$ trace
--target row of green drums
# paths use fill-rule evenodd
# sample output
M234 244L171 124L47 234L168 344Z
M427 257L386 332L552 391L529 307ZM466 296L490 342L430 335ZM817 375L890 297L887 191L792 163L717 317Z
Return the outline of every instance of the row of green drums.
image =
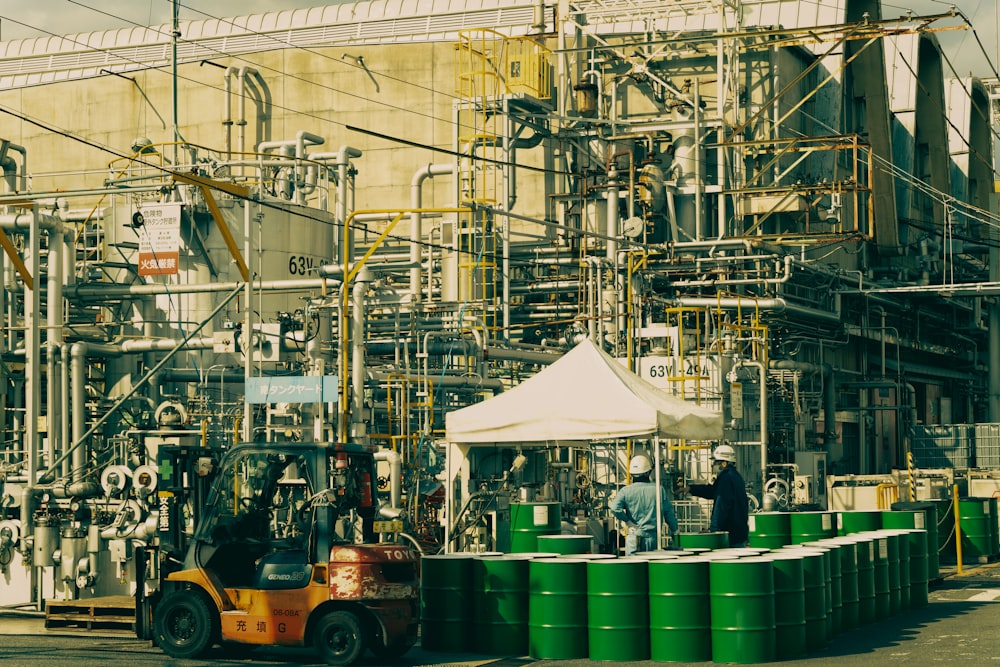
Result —
M811 542L817 540L884 529L917 529L926 531L928 538L927 556L927 580L936 580L940 575L938 553L941 546L938 535L939 514L941 510L935 503L925 502L910 503L896 503L893 510L823 511L793 512L772 512L751 514L749 518L750 529L749 544L754 547L765 547L771 549Z
M877 530L772 549L760 548L651 552L624 559L606 555L513 554L485 556L462 554L426 556L422 559L422 645L425 650L529 656L536 659L583 659L610 661L725 662L749 664L789 658L822 647L834 634L927 603L927 533L923 529Z

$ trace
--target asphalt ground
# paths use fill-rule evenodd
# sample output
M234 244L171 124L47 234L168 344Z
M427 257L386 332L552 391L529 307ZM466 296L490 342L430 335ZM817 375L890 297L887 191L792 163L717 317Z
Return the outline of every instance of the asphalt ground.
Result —
M1000 562L981 565L966 565L960 574L954 566L941 568L941 579L932 582L929 605L919 609L905 610L884 620L838 634L823 648L798 658L773 664L848 667L886 663L905 663L909 665L952 664L975 665L1000 664L1000 634L997 630L1000 596ZM126 653L142 664L193 667L224 664L303 665L319 664L313 654L299 649L259 649L248 655L236 657L218 651L198 660L171 660L146 641L141 641L122 631L85 632L67 629L46 629L42 615L7 609L0 612L0 662L16 667L39 664L26 657L42 650L49 664L83 662L77 655L93 656L97 664L118 662ZM475 654L425 652L419 644L394 664L401 667L595 667L608 664L649 667L668 663L651 661L623 662L580 660L536 660L526 656L499 656ZM367 654L357 665L367 667L384 664ZM716 662L668 664L712 665ZM77 654L74 650L90 652Z

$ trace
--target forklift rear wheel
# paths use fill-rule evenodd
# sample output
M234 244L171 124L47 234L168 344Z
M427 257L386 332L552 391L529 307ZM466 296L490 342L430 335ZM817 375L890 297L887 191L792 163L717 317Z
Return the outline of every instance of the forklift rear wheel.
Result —
M158 644L165 653L172 657L181 659L197 657L212 646L214 633L213 613L203 596L191 591L175 591L165 596L156 608L154 615L154 633Z
M355 615L345 611L334 611L324 616L317 624L314 636L314 644L321 658L329 665L350 665L360 657L364 650L364 644L360 623Z

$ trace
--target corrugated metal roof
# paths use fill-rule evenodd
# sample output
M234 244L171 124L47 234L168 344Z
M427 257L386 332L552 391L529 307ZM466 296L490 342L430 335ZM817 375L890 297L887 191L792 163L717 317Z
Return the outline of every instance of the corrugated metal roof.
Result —
M271 12L231 18L181 22L182 39L177 48L179 63L286 48L302 48L351 44L380 44L457 39L459 30L488 27L514 35L525 34L533 23L535 6L532 0L373 0L363 2ZM0 90L96 76L105 71L122 72L168 66L171 60L170 24L83 33L64 36L13 40L0 43Z

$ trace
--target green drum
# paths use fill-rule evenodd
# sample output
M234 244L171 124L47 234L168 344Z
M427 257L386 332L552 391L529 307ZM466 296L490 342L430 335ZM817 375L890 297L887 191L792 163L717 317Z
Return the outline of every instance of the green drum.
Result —
M882 528L881 521L881 512L874 510L860 510L856 511L843 511L838 514L838 535L844 535L878 530Z
M870 537L855 535L854 538L857 542L857 560L859 600L859 623L863 625L873 623L877 619L876 607L875 576L874 572L875 556L875 540Z
M593 536L589 535L569 535L559 534L557 535L539 535L537 538L537 544L540 551L568 555L588 554L593 552Z
M792 550L769 554L773 562L774 575L775 621L777 641L776 656L779 660L795 657L805 652L807 645L807 635L805 615L806 599L804 572L802 558Z
M803 543L803 547L823 549L829 552L827 564L829 568L829 584L828 591L830 602L830 622L832 635L840 633L843 629L843 586L842 582L843 574L841 551L843 546L831 538L812 542Z
M887 563L889 615L896 615L901 609L902 594L901 589L901 573L900 536L897 531L883 529L877 532L885 540L887 547Z
M721 531L715 531L713 532L679 532L676 536L679 546L685 549L720 549L729 547L728 533Z
M763 512L748 515L749 529L749 543L755 547L764 547L770 549L775 549L791 543L791 533L790 514L786 512Z
M928 581L937 579L939 575L939 546L937 504L933 502L899 502L892 505L893 512L883 513L883 521L886 528L896 528L926 530L927 534L927 548L926 552ZM885 523L887 514L890 515L889 521L891 525ZM913 512L912 518L908 513Z
M837 529L835 513L822 511L813 511L811 512L795 512L790 514L791 544L798 544L837 536Z
M899 544L899 553L900 563L899 568L900 578L901 610L911 609L911 546L908 537L908 531L897 529Z
M991 527L992 517L990 498L960 498L959 503L959 514L961 535L962 553L963 558L987 559L995 553L995 529Z
M839 548L841 567L841 600L842 604L841 621L841 629L851 629L857 627L859 622L859 599L857 554L858 542L850 538L833 538L823 541L836 544Z
M872 539L872 562L875 593L875 612L876 620L881 620L889 617L891 608L890 595L889 541L887 536L880 531L872 531L864 534Z
M473 605L475 625L476 646L479 652L494 654L506 654L523 655L527 653L528 643L528 574L530 560L513 556L496 556L476 558L473 562Z
M623 662L648 660L650 656L648 561L637 558L621 558L612 560L590 560L587 565L587 607L589 656L590 660Z
M561 531L561 505L557 502L542 502L538 503L511 503L510 508L510 544L510 553L544 551L537 545L537 536L542 535L558 535Z
M711 644L709 560L697 557L684 557L667 560L650 560L648 565L649 595L650 656L653 661L678 662L703 662L712 660Z
M421 587L421 646L428 651L454 652L471 650L474 646L475 633L469 632L468 621L473 609L473 568L474 560L470 553L427 555L421 557L420 573Z
M731 560L714 560L710 562L710 603L712 658L714 662L724 662L749 664L774 661L776 654L776 638L773 561L765 555Z
M529 563L528 606L528 656L538 659L565 660L587 658L588 653L587 624L587 568L588 560L567 557L533 559Z
M831 636L832 630L832 613L831 586L829 578L829 551L825 549L816 549L800 546L788 549L789 553L800 555L803 565L805 595L807 602L805 617L807 650L812 651L824 646Z
M910 568L910 608L920 608L928 604L929 586L928 578L927 553L928 535L927 531L915 529L904 530L909 544Z

